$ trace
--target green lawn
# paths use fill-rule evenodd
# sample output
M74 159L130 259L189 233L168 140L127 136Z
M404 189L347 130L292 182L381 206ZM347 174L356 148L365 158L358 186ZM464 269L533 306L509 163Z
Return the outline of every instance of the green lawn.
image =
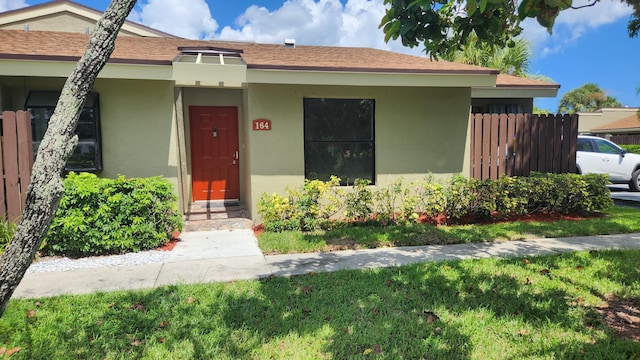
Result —
M320 231L309 233L290 231L279 233L265 233L258 235L259 245L265 254L298 253L356 248L365 248L463 243L470 243L501 240L516 240L545 237L565 237L640 232L640 209L628 207L612 207L604 216L575 221L565 220L550 222L509 222L481 225L447 226L436 226L420 224L405 226L391 226L387 227L377 226L340 228L328 231Z
M640 343L618 339L604 324L594 307L602 304L606 295L613 294L625 298L640 298L640 250L615 250L571 253L540 257L454 261L418 264L394 268L314 274L302 276L203 285L173 286L144 291L118 292L28 300L12 300L0 322L0 343L8 349L21 348L10 357L16 359L340 359L376 358L395 359L573 359L637 359L640 353Z

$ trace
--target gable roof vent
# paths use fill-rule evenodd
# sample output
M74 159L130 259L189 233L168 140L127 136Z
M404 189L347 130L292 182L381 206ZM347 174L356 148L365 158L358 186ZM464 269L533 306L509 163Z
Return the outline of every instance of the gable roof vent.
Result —
M295 48L295 39L285 39L284 42L284 46L287 48Z

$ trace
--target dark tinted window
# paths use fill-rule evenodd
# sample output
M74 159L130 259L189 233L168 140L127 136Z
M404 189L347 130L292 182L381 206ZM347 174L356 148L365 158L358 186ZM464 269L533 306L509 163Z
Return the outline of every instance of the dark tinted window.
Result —
M374 183L374 99L340 99L310 98L304 100L305 158L305 178L312 179L328 180L332 175L340 177L343 185L352 185L355 179L365 179Z
M66 170L85 171L98 171L102 170L101 138L100 133L99 108L99 103L97 94L91 93L88 97L79 119L76 130L78 137L78 144L66 165ZM49 91L31 91L26 101L25 108L32 114L32 135L34 154L35 155L46 130L50 119L52 115L60 93Z

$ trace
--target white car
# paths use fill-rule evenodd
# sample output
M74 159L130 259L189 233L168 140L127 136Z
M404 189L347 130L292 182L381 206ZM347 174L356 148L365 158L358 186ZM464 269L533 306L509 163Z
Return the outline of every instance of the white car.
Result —
M599 137L579 135L576 155L577 171L579 174L596 173L608 174L611 182L618 184L629 184L630 191L640 191L640 154L628 153L617 145L610 141Z

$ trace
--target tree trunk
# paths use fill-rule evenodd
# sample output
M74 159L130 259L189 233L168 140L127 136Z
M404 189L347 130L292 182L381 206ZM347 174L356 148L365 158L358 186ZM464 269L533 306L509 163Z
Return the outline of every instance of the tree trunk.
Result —
M31 183L28 189L25 208L14 235L6 250L0 257L0 315L1 317L10 298L33 260L50 225L64 191L61 175L68 158L72 153L78 141L75 131L86 97L93 87L96 77L108 60L115 47L115 40L122 25L135 4L137 0L113 0L98 22L90 38L86 52L81 58L65 84L38 151L32 172Z

